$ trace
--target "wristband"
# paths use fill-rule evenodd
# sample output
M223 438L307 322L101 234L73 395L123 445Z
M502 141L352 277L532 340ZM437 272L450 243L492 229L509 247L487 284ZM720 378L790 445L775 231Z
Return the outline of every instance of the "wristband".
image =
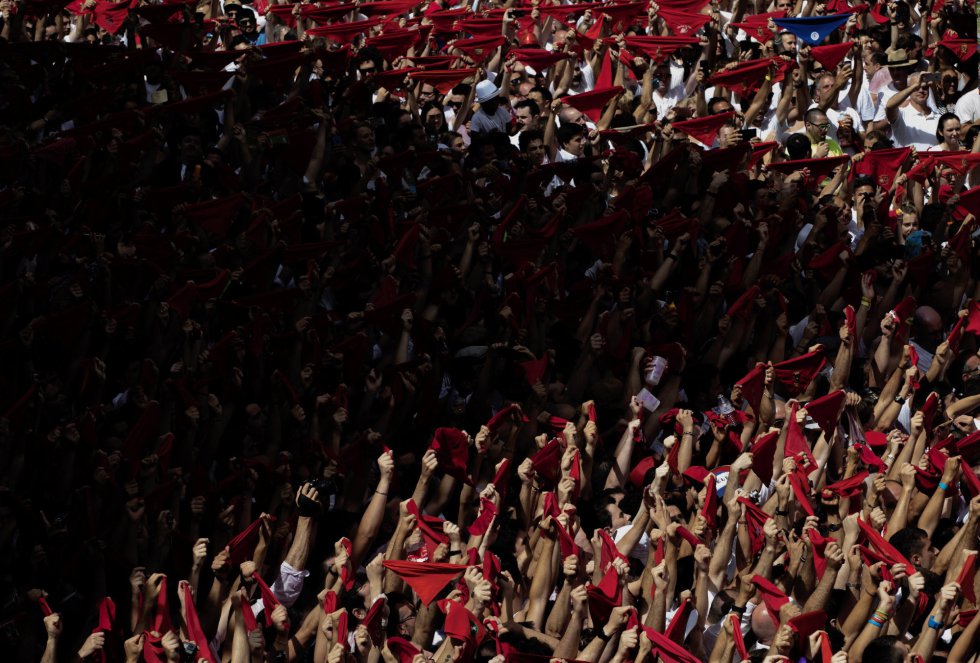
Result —
M938 485L938 488L943 491L947 491L949 486L946 482L940 481Z
M861 306L866 308L870 308L872 303L870 298L866 297L862 297L861 302Z
M669 253L666 257L665 259L668 260L676 260L677 258L673 253Z
M730 610L730 612L735 613L743 616L746 610L746 606L740 606L734 605Z
M597 637L598 637L605 642L609 642L613 636L605 634L604 628L600 628L597 633Z
M942 627L942 623L935 620L933 616L930 614L927 624L928 628L936 630L940 630Z
M884 625L884 624L876 621L872 618L868 620L867 624L875 627L881 629Z
M452 554L460 554L462 553L461 549L450 549L449 553L450 552Z

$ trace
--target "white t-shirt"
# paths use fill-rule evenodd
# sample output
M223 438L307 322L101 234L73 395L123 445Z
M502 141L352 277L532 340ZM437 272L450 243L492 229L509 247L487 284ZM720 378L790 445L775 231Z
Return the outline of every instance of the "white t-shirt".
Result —
M918 151L925 151L931 146L936 144L936 131L938 124L939 114L930 107L926 113L922 113L910 104L900 108L898 116L892 126L893 139L896 147L914 146Z
M974 123L980 120L980 91L974 90L964 94L957 102L955 108L955 112L962 123Z

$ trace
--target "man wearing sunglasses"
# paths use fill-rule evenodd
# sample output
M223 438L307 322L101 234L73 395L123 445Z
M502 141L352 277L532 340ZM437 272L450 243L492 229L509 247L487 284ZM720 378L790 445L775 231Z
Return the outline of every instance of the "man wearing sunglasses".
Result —
M840 156L844 153L837 141L828 137L831 124L826 113L818 108L812 108L807 113L804 120L806 134L810 141L812 148L812 157L817 158Z

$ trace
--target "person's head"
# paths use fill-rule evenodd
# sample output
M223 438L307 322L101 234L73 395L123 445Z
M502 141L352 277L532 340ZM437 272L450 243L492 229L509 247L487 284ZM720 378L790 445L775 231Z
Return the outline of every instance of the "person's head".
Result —
M478 83L476 87L476 100L482 111L489 115L494 115L499 107L500 103L499 89L492 80L483 80Z
M797 53L797 48L798 44L796 35L791 32L786 31L779 34L779 46L777 50L780 55L786 55L794 58Z
M812 150L812 146L808 137L803 134L791 134L786 141L786 151L790 160L798 160L811 158Z
M874 179L868 175L864 175L856 178L854 182L854 199L855 207L859 209L868 204L873 204L874 197L877 191L877 185Z
M917 527L906 527L897 532L889 538L889 542L892 546L918 569L930 570L937 551L933 545L927 532Z
M770 614L765 604L761 604L753 611L750 621L750 626L758 641L764 644L770 644L777 631L778 627L773 615Z
M830 123L827 114L817 108L808 110L805 116L805 123L806 131L812 143L818 143L825 140L830 127Z
M910 234L920 228L918 213L913 206L903 206L899 213L900 215L900 232L903 239L907 239Z
M919 82L912 94L910 98L913 105L923 108L927 107L931 88L931 84L920 77Z
M738 131L733 124L727 123L719 129L717 140L719 148L725 148L734 146L737 142L738 135Z
M240 8L237 13L236 18L236 24L243 33L250 36L255 34L257 31L257 23L255 14L253 10L249 8Z
M375 132L371 125L364 123L357 123L352 128L349 135L349 141L352 148L357 151L369 153L373 152L376 146L376 141Z
M240 0L227 0L223 5L223 12L229 19L234 20L236 19L238 11L242 9Z
M585 127L587 118L582 112L565 104L558 113L558 118L562 126L567 125L575 125L581 128Z
M355 63L358 72L359 80L363 80L367 77L383 70L383 61L381 55L376 49L370 47L366 47L361 49L358 53Z
M203 144L201 132L193 129L185 131L179 140L178 147L180 158L185 162L189 162L201 157L203 153Z
M436 100L436 90L431 84L423 83L419 91L418 100L421 105Z
M574 156L581 157L584 151L585 141L583 127L579 124L563 122L556 133L559 144L563 150Z
M947 112L940 116L937 125L936 135L937 143L945 143L948 148L954 150L959 149L961 144L961 124L958 116L954 113Z
M863 56L864 74L869 81L875 74L887 65L888 60L887 55L880 51L866 51Z
M821 103L827 98L831 96L835 81L835 75L828 71L823 71L817 78L814 88L814 102ZM835 102L831 102L831 106L836 105Z
M424 104L421 109L421 116L423 124L427 133L431 135L436 135L446 128L446 121L444 111L442 107L438 102L431 101Z
M624 494L621 489L604 491L599 497L597 501L597 519L600 526L614 531L629 524L631 520L631 516L622 509L621 504Z
M929 306L921 306L915 310L912 326L912 338L927 351L934 352L937 346L944 338L942 319L936 310Z
M877 663L905 663L909 656L909 647L898 636L881 636L871 641L864 650L862 660Z
M886 62L895 87L900 90L907 87L909 76L916 63L910 59L909 53L904 49L893 49L886 52Z
M778 11L792 12L794 8L795 4L795 0L777 0L775 9Z
M958 74L954 69L944 68L941 72L939 85L941 94L950 99L956 99L959 89L959 78Z
M539 113L543 113L553 100L553 97L551 93L546 87L540 86L532 87L527 94L527 98L533 101L538 105Z
M730 112L734 110L734 108L730 102L726 99L721 97L714 97L708 101L708 109L710 115L716 115Z
M446 104L451 110L458 114L463 106L466 102L466 99L471 90L471 86L467 84L460 84L452 88Z
M515 116L515 125L517 132L522 132L534 126L534 121L539 114L538 105L531 100L525 99L520 101L514 106Z
M519 134L519 144L520 150L527 158L532 165L539 165L544 162L545 152L543 132L537 129L526 129Z
M884 131L878 130L872 130L865 133L864 146L871 151L879 149L888 149L894 147L893 141L886 135Z

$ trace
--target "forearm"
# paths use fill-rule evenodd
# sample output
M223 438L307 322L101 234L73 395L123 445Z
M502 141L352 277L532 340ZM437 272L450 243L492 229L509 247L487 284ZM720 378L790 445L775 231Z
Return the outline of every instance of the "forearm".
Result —
M308 517L299 517L297 523L296 531L289 550L284 561L298 571L304 570L306 565L312 542L315 536L316 524L312 518Z
M540 543L541 549L537 562L529 593L529 599L526 620L531 622L535 628L540 629L543 622L548 599L553 589L555 569L553 563L555 540L549 536L543 536Z
M41 659L41 663L55 663L57 659L57 638L49 635Z
M576 656L581 637L584 615L577 610L573 610L559 642L553 653L553 657L571 659Z
M389 477L382 475L369 504L360 521L352 546L351 560L353 567L357 569L380 529L389 493L390 481Z

